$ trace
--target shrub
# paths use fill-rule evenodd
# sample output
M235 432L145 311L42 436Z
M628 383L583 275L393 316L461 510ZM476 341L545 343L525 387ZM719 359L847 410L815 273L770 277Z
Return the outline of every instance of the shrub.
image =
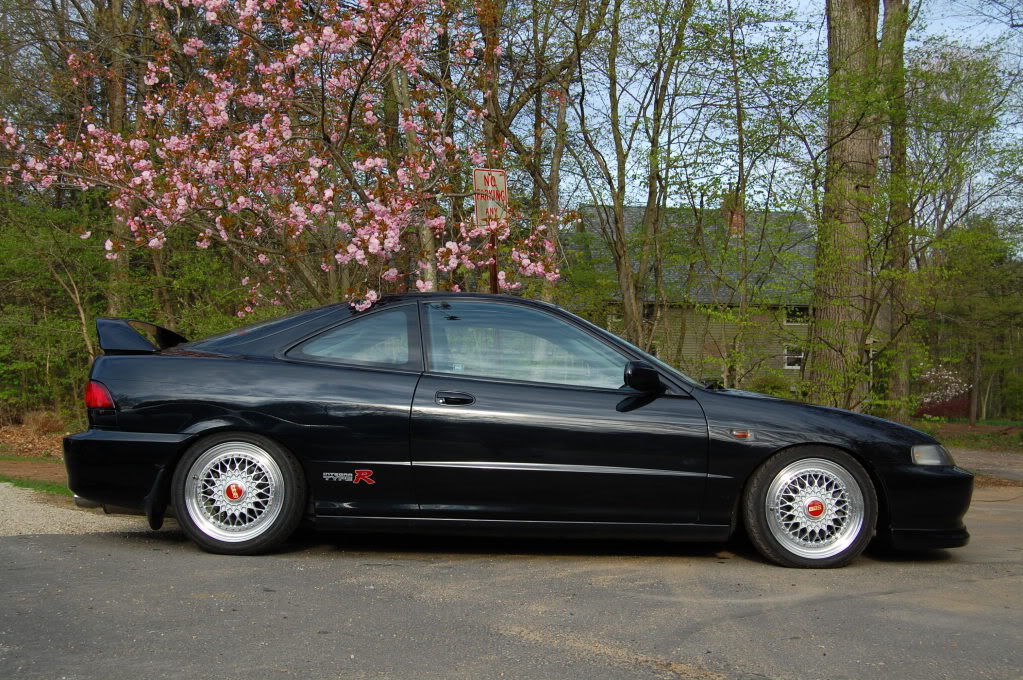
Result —
M790 383L780 376L771 374L758 377L750 386L751 391L778 397L793 397Z
M66 431L66 424L64 420L58 413L51 411L32 411L25 414L23 418L23 425L28 429L36 434L40 435L54 433L58 433Z

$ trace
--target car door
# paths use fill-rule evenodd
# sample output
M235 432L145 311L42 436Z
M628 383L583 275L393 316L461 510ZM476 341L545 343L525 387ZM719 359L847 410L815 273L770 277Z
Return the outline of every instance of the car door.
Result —
M690 522L697 520L706 478L708 441L705 417L698 402L683 392L658 396L644 395L621 385L628 355L566 317L534 305L481 299L445 299L420 304L428 368L417 386L412 410L411 453L416 494L423 516L593 521Z
M409 418L413 395L423 367L418 313L416 303L384 307L356 315L350 320L307 339L286 352L288 373L277 373L275 390L284 390L292 396L290 412L280 405L276 411L289 425L281 425L279 436L293 450L302 454L317 515L356 515L401 516L417 513L418 507L413 495L409 450Z

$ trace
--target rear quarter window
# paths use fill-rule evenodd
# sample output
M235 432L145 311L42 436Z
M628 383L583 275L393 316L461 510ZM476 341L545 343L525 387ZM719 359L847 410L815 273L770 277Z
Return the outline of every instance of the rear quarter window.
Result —
M292 358L356 366L416 370L422 370L422 358L419 340L418 319L414 304L358 316L352 320L310 338L288 352L287 357Z

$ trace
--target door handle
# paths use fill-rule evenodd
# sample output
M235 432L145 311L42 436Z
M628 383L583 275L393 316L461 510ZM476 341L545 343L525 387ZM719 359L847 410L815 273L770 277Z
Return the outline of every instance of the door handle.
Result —
M469 405L475 402L475 397L468 393L448 391L438 391L435 395L435 399L438 404L451 406L456 405Z

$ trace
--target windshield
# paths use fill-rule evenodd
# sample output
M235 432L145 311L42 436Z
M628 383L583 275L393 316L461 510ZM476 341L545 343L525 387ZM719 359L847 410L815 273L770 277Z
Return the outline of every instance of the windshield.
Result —
M604 335L612 336L615 340L631 349L645 360L687 384L697 387L705 387L702 383L686 375L674 367L652 355L642 350L626 340L566 310L562 310L588 327L595 330Z

